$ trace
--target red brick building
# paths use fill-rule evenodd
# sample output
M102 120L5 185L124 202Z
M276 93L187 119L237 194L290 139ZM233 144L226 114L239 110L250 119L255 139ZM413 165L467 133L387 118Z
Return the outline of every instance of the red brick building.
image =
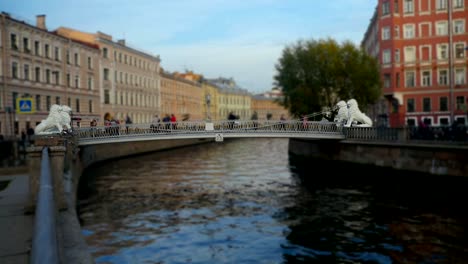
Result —
M376 10L362 42L362 47L370 54L377 56L381 66L382 91L387 103L386 112L380 115L387 117L387 124L392 127L397 127L407 125L417 125L423 122L432 126L445 126L457 121L467 125L468 86L467 82L468 52L468 35L466 30L468 17L468 0L378 0Z

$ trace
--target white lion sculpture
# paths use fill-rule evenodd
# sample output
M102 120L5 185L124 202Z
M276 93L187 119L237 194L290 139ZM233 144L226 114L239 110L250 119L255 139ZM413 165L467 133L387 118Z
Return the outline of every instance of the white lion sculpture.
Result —
M371 127L373 123L371 119L366 115L359 110L357 101L355 99L351 99L347 101L348 111L348 119L346 124L345 125L346 127L350 127L353 123L353 122L362 123L355 126L364 127Z
M46 119L42 120L40 124L36 126L35 130L35 134L45 134L62 133L65 127L66 131L71 131L71 117L70 117L72 110L69 106L53 104L50 109L49 115Z
M341 125L347 122L348 118L348 112L347 103L344 101L342 100L338 102L336 106L338 108L338 112L334 119L334 122Z

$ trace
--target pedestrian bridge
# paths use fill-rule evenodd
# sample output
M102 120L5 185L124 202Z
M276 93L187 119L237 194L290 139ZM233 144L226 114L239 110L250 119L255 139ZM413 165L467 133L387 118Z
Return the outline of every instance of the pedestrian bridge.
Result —
M292 138L315 139L324 139L341 140L346 138L343 127L337 126L334 122L298 121L285 121L281 122L275 121L216 121L214 122L190 122L160 123L156 125L148 124L141 124L121 125L102 127L93 127L75 128L73 132L79 146L102 144L117 142L148 141L159 140L182 139L212 139L216 141L222 141L226 138Z

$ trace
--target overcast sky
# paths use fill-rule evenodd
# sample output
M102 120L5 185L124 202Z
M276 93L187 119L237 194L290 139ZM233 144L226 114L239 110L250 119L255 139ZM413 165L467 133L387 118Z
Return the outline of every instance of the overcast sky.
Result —
M54 30L61 26L68 27L91 33L99 31L112 35L114 40L126 38L126 43L139 50L160 56L162 67L169 72L190 70L202 74L207 78L225 77L234 79L239 86L254 93L269 91L273 86L273 77L275 73L275 66L284 48L301 40L333 38L339 42L350 40L359 46L376 6L378 0L195 0L42 0L0 0L0 9L21 20L34 24L36 15L45 13L48 30Z

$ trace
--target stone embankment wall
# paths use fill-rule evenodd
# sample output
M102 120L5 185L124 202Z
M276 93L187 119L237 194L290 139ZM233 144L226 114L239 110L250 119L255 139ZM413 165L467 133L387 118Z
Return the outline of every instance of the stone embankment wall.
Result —
M452 144L414 143L402 141L379 142L351 140L336 141L312 140L290 139L289 146L290 153L317 159L332 160L356 163L366 165L370 165L395 169L427 173L437 175L468 176L468 146L459 144L458 145Z

